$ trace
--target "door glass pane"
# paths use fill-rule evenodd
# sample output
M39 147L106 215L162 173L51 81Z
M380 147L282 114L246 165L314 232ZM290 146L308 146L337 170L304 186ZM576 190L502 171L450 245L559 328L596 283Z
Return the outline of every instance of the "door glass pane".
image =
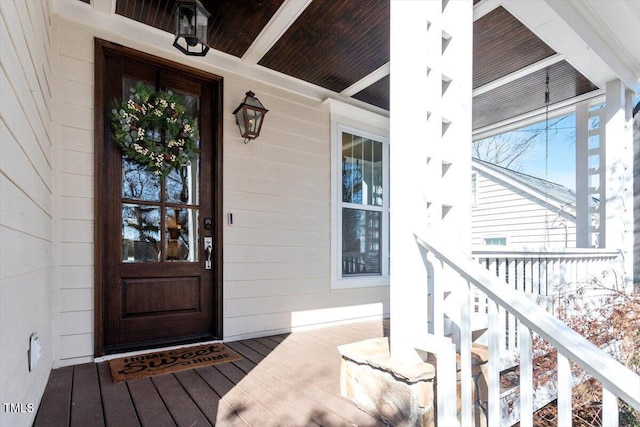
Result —
M342 208L342 268L343 276L349 275L368 274L381 274L381 212L377 211L369 211L356 209Z
M199 204L199 187L200 167L199 162L193 162L188 166L179 171L174 170L170 172L166 179L166 202L178 203ZM197 119L199 116L199 110L200 96L170 89L179 99L181 104L185 107L185 114ZM198 139L197 143L199 147L200 142Z
M122 240L123 244L122 257L122 262L155 262L159 261L160 247L160 210L158 207L135 204L123 204L122 209Z
M198 209L192 208L199 204L200 165L198 160L179 170L172 170L163 178L123 156L122 161L122 262L145 262L176 261L197 262L199 257ZM199 96L178 91L168 88L179 98L188 115L194 118L199 117ZM158 127L146 129L147 137L153 139L156 143L163 144L166 139L166 130ZM127 99L138 80L124 77L123 82L123 99ZM154 93L155 86L147 82L142 82Z
M165 259L169 261L187 261L194 262L198 261L198 244L199 240L198 231L198 209L172 208L167 208L165 214L166 232Z
M160 181L157 175L147 170L146 168L123 157L122 162L122 198L127 199L147 201L160 201Z
M169 90L173 93L179 98L180 102L185 108L186 114L191 116L195 118L199 117L199 113L200 107L199 108L200 101L200 97L197 95L177 90L170 88Z
M176 203L199 204L199 191L198 185L199 181L199 162L193 162L188 166L179 171L173 170L168 174L165 181L166 185L166 202Z

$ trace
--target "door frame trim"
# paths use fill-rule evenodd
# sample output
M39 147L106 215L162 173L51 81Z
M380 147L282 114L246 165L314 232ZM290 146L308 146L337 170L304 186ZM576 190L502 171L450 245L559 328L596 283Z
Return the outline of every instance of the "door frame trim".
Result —
M104 331L105 324L104 295L106 288L103 282L103 246L98 243L104 241L104 220L100 211L104 198L102 191L104 179L103 163L105 143L110 137L110 128L106 122L105 111L109 111L108 100L104 99L103 83L106 73L105 64L107 55L146 63L163 70L193 77L209 82L213 89L213 106L215 110L212 114L213 121L212 125L213 145L212 183L214 192L213 205L214 224L213 237L215 242L212 257L214 264L213 284L214 312L213 317L215 339L223 339L223 226L222 222L223 210L223 77L219 76L101 39L95 37L94 42L94 158L94 357L104 356ZM202 177L203 181L208 177Z

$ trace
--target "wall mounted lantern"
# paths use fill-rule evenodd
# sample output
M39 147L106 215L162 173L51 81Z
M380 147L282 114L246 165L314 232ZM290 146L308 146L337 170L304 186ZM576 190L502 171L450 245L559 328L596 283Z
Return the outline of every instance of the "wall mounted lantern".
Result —
M177 2L175 12L175 39L172 45L187 55L200 56L205 56L210 48L207 44L208 24L209 13L198 0L186 0Z
M233 113L236 117L236 121L240 130L241 136L245 138L245 145L250 140L258 137L260 133L264 117L268 111L256 97L252 91L248 91L244 100L236 109Z

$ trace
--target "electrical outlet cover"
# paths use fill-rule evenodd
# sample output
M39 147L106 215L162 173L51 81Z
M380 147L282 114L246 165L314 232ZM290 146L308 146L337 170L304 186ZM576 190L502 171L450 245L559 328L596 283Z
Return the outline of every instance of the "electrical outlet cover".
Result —
M33 371L37 365L38 362L41 356L41 347L38 338L37 333L33 332L30 337L28 354L29 358L29 371Z

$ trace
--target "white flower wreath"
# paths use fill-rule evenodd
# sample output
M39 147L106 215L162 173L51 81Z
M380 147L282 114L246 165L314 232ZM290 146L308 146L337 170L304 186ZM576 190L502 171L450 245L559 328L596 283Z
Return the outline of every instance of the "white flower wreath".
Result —
M120 102L116 101L111 113L111 124L114 131L114 139L126 157L159 176L165 176L174 169L179 170L197 159L199 152L199 138L197 120L187 114L184 106L179 102L179 98L170 91L154 92L142 83L138 83L130 89L131 93L128 100Z

